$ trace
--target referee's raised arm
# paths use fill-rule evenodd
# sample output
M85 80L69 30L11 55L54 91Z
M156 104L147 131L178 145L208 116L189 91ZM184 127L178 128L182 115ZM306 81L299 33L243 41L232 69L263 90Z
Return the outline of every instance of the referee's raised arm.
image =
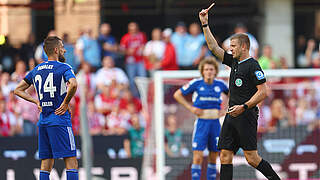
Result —
M202 27L204 34L208 47L213 54L221 61L223 61L224 53L225 52L218 44L216 40L211 32L211 31L208 25L208 13L209 7L208 9L204 9L200 12L199 13L199 18L201 22L202 26Z

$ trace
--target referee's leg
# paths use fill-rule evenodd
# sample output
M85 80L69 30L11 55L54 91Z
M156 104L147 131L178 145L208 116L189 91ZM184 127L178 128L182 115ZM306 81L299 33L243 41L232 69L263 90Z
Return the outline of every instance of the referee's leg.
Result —
M232 180L233 174L233 167L232 163L234 152L230 150L222 149L220 153L221 168L220 171L220 180Z
M280 180L280 178L276 173L268 162L264 160L258 155L258 151L256 150L244 150L244 154L247 161L250 165L260 171L267 179L272 180Z

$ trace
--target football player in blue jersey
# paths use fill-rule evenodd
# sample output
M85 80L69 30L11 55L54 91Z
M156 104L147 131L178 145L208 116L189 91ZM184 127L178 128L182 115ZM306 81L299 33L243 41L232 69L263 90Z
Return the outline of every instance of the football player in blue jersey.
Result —
M44 49L48 57L48 61L40 64L30 71L22 81L18 85L15 90L15 94L24 99L33 103L37 104L40 111L40 116L38 124L39 136L38 140L39 154L39 158L41 159L40 180L49 180L49 176L54 163L54 159L60 158L64 158L65 165L67 170L67 180L78 180L78 163L76 157L76 149L75 142L71 126L71 115L68 109L68 105L75 93L77 88L77 81L70 65L63 63L65 61L64 54L66 51L60 38L54 36L46 38L44 42ZM37 92L38 99L35 99L25 91L33 84Z
M216 180L216 159L218 155L218 151L217 147L220 130L219 116L220 106L222 102L222 93L228 95L228 87L223 81L215 79L218 73L219 68L218 64L212 56L201 61L199 68L202 78L194 79L176 91L173 97L181 104L191 112L197 116L194 126L192 141L193 161L191 171L192 180L200 180L201 174L201 166L203 159L203 152L207 147L209 151L209 156L207 170L207 180ZM184 96L190 94L194 93L192 98L193 104L189 103Z

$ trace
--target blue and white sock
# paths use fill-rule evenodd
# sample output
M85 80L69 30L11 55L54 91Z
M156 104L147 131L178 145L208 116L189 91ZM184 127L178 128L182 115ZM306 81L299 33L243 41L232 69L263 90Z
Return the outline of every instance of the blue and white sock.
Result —
M40 170L40 180L50 180L49 175L50 177L50 172L48 171Z
M66 172L67 176L67 180L78 180L79 179L78 176L78 170L76 169L67 169Z
M201 165L193 164L192 163L191 170L191 174L192 180L200 180L201 176Z
M207 169L207 180L216 180L216 164L209 163Z

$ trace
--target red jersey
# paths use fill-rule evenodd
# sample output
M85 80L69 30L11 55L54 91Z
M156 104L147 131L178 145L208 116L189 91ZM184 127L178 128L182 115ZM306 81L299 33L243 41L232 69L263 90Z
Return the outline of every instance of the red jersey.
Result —
M126 56L126 63L142 62L143 60L143 47L147 41L146 35L142 32L138 32L137 34L130 34L128 33L123 36L120 42L120 46L126 50L130 49L130 48L134 49L134 52L132 56Z
M178 70L178 66L176 60L176 55L175 48L172 43L171 44L170 42L166 44L166 46L163 58L161 62L161 66L162 70Z

